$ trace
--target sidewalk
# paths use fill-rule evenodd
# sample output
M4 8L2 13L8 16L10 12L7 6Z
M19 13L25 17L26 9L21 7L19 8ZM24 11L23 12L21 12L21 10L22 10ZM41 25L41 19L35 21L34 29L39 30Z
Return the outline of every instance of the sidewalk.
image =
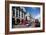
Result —
M28 26L26 25L14 25L14 28L28 28ZM29 26L30 28L35 26Z

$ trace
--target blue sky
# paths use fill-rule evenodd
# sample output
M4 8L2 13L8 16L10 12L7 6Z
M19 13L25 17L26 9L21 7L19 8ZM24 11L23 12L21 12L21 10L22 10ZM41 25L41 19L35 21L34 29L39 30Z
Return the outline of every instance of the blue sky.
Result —
M39 14L40 14L40 8L38 7L23 7L25 8L27 13L29 12L29 13L35 17L36 16Z

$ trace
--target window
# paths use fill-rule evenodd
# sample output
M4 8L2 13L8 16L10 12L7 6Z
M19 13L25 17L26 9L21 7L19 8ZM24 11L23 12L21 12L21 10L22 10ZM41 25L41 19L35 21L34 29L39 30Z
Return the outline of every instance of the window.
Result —
M12 11L14 17L15 15L15 7L12 7Z
M18 17L18 10L16 10L16 17Z

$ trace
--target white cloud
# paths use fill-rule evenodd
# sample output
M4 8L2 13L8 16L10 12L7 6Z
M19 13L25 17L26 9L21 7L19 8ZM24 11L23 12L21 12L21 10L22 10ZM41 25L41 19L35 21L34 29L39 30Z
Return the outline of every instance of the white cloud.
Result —
M35 19L39 19L40 18L40 14L39 13L36 17L35 15Z
M40 14L39 14L34 18L37 19L40 21L41 21L40 16Z

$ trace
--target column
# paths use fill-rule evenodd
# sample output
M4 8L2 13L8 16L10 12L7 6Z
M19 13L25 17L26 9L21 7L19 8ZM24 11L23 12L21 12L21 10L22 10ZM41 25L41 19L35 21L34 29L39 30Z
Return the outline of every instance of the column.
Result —
M15 9L15 18L16 16L16 7Z
M20 19L22 19L22 12L20 10Z
M24 18L24 12L23 14L23 20Z

